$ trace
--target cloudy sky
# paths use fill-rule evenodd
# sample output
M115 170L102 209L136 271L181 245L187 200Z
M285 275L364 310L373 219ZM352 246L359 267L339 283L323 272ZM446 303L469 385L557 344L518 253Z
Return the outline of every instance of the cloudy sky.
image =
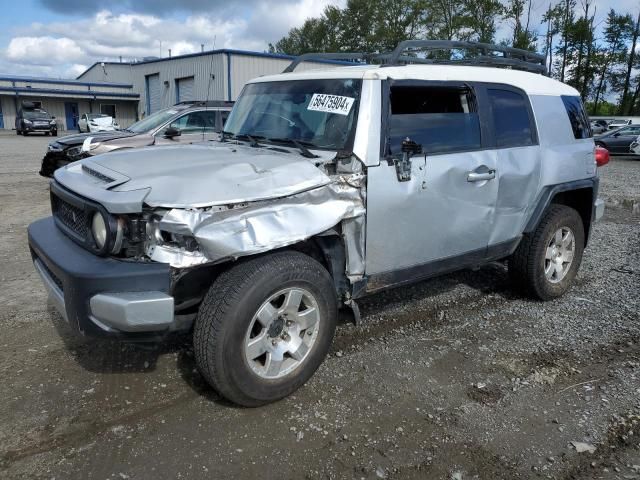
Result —
M148 56L167 56L169 47L174 55L200 51L201 44L208 48L229 48L264 51L270 42L275 42L291 28L300 25L308 17L318 16L327 4L343 6L347 0L105 0L94 2L87 0L21 0L3 8L0 20L0 73L73 78L96 61L117 60L120 55L126 60ZM632 12L640 8L640 0L596 0L599 20L603 19L610 6ZM547 7L549 0L534 0L534 11L537 20ZM499 28L499 39L502 31L506 34L508 27L504 25Z

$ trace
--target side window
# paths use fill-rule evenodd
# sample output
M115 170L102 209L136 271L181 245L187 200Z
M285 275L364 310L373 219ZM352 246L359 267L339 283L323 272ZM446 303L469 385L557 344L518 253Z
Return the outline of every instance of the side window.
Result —
M573 130L574 136L577 139L589 138L593 136L590 124L588 120L588 117L585 111L580 97L574 96L561 96L562 99Z
M189 113L177 119L170 126L181 130L182 134L196 134L198 133L215 131L215 118L216 112L212 110L210 111L197 111Z
M532 126L532 122L526 100L522 94L510 90L496 89L489 89L487 90L492 109L492 114L494 131L496 142L496 147L501 148L527 146L533 145L535 142Z
M412 86L393 86L391 90L390 106L391 105L388 152L392 155L400 154L402 141L407 137L421 145L425 153L446 153L479 149L481 145L481 135L476 100L472 91L468 87Z
M639 135L640 133L640 126L628 126L630 127L625 127L619 130L617 133L628 136L631 135Z

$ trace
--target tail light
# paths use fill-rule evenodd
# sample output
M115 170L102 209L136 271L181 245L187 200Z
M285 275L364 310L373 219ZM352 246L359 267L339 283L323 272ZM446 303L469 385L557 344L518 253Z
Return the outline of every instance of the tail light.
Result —
M608 150L605 148L600 146L596 146L595 151L595 157L596 165L599 167L603 166L609 163L610 159L610 155Z

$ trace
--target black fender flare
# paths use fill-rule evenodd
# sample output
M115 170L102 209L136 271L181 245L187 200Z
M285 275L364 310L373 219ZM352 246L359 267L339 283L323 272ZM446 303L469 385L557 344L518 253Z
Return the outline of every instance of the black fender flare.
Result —
M542 189L536 201L536 205L529 218L524 229L524 233L531 233L536 229L549 205L553 202L554 197L561 193L584 189L591 189L592 193L591 198L591 215L585 229L587 235L589 232L589 228L595 216L595 202L597 198L599 186L599 177L591 177L589 178L547 186ZM585 238L589 238L586 234Z

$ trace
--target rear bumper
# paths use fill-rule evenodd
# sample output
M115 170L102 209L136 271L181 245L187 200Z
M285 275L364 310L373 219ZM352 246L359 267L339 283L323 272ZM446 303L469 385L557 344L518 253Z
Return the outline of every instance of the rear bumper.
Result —
M605 203L603 199L597 198L595 202L594 203L594 211L593 220L596 222L600 220L603 217L605 208Z
M121 337L136 340L157 339L176 328L174 312L174 299L170 294L171 280L169 264L131 262L96 256L75 243L57 228L53 218L49 217L32 223L28 228L28 239L34 265L51 297L55 307L75 331L91 336Z

